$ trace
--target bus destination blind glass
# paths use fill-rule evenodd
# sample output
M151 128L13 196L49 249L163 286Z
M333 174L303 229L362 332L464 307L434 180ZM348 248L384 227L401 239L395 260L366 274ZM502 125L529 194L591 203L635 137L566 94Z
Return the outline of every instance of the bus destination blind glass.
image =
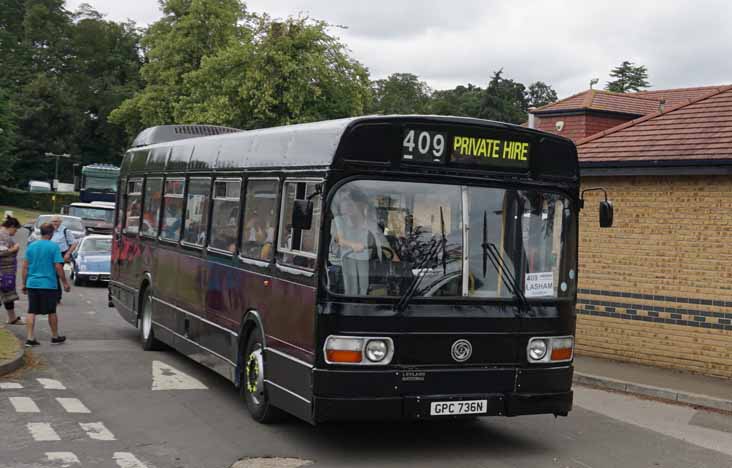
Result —
M476 165L510 169L529 169L530 143L522 141L507 139L470 136L456 134L450 142L446 133L422 130L405 129L402 144L402 160L411 162L444 163L449 150L450 162L469 165Z

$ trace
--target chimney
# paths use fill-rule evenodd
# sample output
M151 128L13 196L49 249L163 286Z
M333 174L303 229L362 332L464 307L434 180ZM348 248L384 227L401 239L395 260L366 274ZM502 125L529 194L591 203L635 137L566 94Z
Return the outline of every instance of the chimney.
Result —
M533 107L532 107L528 109L528 128L532 128L531 129L535 128L535 117L533 113L533 111L537 108Z
M666 101L665 99L661 99L659 102L659 112L662 113L664 112Z

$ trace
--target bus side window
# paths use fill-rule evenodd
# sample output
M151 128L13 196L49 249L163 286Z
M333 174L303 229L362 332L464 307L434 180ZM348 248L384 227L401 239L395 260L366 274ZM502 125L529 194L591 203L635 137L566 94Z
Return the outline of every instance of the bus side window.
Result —
M247 183L244 216L244 224L240 252L243 257L266 261L270 261L273 257L273 246L276 223L278 180L263 180L249 179Z
M184 179L166 179L163 203L163 214L160 234L160 238L165 240L177 242L180 238L180 230L183 214L183 199Z
M318 182L310 182L288 181L284 183L282 209L278 246L278 261L283 264L287 264L312 270L315 266L317 255L320 227L321 207L321 199L319 194L310 198L316 191ZM308 198L312 200L314 206L311 228L307 230L293 229L291 225L292 214L295 200L304 200Z
M125 234L138 234L139 228L141 211L142 185L142 180L138 179L128 181L127 190L127 200L125 222Z
M240 208L241 179L217 179L214 183L213 198L212 219L209 246L216 249L223 250L233 253L236 251L237 236Z
M145 187L144 206L141 233L144 236L156 237L158 233L159 217L161 201L162 183L162 178L156 178L152 179L148 178Z
M125 214L125 204L126 196L127 180L120 180L119 185L120 189L117 198L117 211L116 230L118 233L121 232L125 222L124 216Z
M206 236L208 220L211 178L191 178L189 180L186 209L186 215L184 225L183 242L197 246L202 246L206 244Z

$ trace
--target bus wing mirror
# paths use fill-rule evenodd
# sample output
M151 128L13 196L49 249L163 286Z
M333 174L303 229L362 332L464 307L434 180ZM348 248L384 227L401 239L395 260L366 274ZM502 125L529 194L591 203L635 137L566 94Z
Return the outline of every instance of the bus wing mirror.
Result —
M313 212L313 202L309 200L294 200L294 204L292 216L292 229L308 230L311 228Z
M613 206L611 201L600 201L599 208L600 228L607 228L612 227L613 223Z

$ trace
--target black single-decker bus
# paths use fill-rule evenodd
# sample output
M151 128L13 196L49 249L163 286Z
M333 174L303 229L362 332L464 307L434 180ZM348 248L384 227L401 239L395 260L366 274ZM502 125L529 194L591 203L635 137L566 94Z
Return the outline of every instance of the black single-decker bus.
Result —
M580 197L579 170L575 146L567 139L517 126L477 119L430 116L375 116L240 132L218 127L167 126L148 129L138 137L122 163L110 288L111 300L122 316L138 327L144 348L151 349L163 341L228 378L239 388L254 419L270 422L283 410L313 423L338 420L443 419L495 415L566 414L571 410ZM612 224L612 204L601 202L601 226Z

